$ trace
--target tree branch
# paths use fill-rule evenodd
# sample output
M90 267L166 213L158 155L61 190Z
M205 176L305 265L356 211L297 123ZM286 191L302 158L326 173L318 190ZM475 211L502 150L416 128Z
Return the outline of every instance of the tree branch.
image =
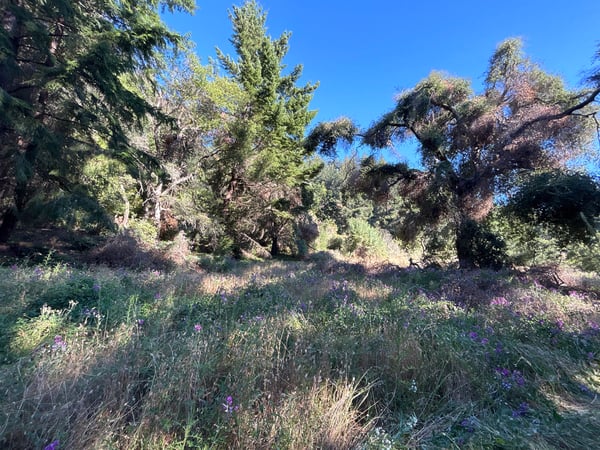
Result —
M600 93L600 87L590 93L586 99L579 103L559 113L541 116L526 122L509 135L510 139L512 140L518 137L525 132L528 128L537 123L558 120L568 116L592 103Z

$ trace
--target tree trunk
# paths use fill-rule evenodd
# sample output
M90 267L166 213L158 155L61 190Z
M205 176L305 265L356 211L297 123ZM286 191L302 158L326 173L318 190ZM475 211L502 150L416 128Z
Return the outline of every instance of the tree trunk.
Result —
M6 243L12 234L18 222L18 218L13 208L9 208L4 214L2 218L2 223L0 226L0 243Z
M463 219L458 226L455 245L460 269L472 269L476 267L472 246L473 246L474 231L471 220L467 219Z
M2 223L0 226L0 243L6 243L15 229L19 221L19 215L23 210L29 198L27 192L27 183L22 181L17 183L14 193L14 206L8 208L5 212L2 218Z
M271 252L271 256L276 257L279 255L280 251L280 249L277 235L273 235L272 238L272 242L271 249L270 254Z

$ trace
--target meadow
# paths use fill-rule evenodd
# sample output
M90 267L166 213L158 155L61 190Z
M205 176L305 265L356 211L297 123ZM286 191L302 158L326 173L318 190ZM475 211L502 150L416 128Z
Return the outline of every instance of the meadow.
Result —
M600 435L600 277L564 269L560 286L545 271L510 271L410 269L345 261L332 253L320 252L303 261L275 260L256 262L213 260L191 269L138 271L90 265L81 268L51 261L0 266L0 447L22 449L335 449L482 448L595 449Z

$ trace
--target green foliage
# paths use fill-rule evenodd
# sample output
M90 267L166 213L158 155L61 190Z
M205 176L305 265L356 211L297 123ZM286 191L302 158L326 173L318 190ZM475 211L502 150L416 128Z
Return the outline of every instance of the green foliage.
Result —
M367 256L386 257L387 249L380 230L373 227L367 222L363 220L355 218L351 218L348 222L348 235L345 241L344 250L350 253L355 253L362 256Z
M21 219L29 225L35 227L53 226L75 230L82 230L95 233L114 229L113 219L107 215L107 211L82 187L78 187L70 191L60 191L40 192L31 199L21 213Z
M351 144L354 140L359 131L355 124L349 119L345 117L341 117L331 122L321 122L314 127L304 141L304 145L308 152L312 153L317 152L325 156L335 156L339 143Z
M99 155L88 160L85 165L82 171L81 182L86 186L91 197L97 200L108 215L115 216L123 216L127 213L142 210L141 198L138 194L136 188L136 181L128 172L126 164L119 160L110 158L105 155Z
M308 153L303 145L305 129L316 113L307 109L316 85L308 84L300 87L296 85L302 73L302 66L297 66L285 75L283 60L288 50L289 32L276 39L270 38L266 32L266 15L255 1L233 8L230 15L234 30L232 40L237 59L217 51L218 61L243 93L241 102L222 112L224 128L213 143L220 149L206 174L206 181L213 196L211 214L219 218L238 253L252 247L270 245L272 254L277 254L282 248L294 246L294 217L306 210L302 195L303 189L320 168L319 162L307 160Z
M595 220L600 216L600 188L595 180L588 175L584 174L559 171L537 173L529 177L517 188L516 192L508 201L508 211L527 223L533 225L544 225L557 240L560 246L577 241L590 241L596 234Z
M156 243L158 232L155 224L148 220L141 218L143 219L134 219L129 222L128 227L128 231L134 236L142 243L151 246Z
M474 267L485 268L500 269L504 267L508 264L508 257L506 251L506 244L496 235L487 229L482 225L470 220L462 222L457 238L457 255L459 259L465 261Z
M7 240L29 200L37 193L58 188L65 190L78 182L77 176L92 151L113 152L128 163L145 158L142 153L136 153L127 143L127 131L130 126L136 126L147 113L158 113L144 98L129 89L125 81L126 75L145 76L145 70L159 63L159 53L169 46L178 46L181 40L180 36L167 29L159 15L159 7L189 11L195 7L190 0L97 2L88 0L78 2L58 1L43 2L28 0L22 2L6 1L5 25L0 30L0 39L3 43L3 56L0 60L0 139L3 143L0 158L3 162L0 175L6 185L0 203L3 220L0 230L0 240Z

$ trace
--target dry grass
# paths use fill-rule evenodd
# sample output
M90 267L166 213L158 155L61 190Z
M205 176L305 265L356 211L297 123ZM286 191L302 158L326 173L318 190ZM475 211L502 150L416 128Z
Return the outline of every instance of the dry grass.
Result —
M534 283L526 274L419 270L370 271L326 254L307 261L270 261L263 263L231 263L228 272L188 271L130 271L96 267L81 271L66 267L0 268L0 296L2 312L0 383L0 441L5 448L41 448L58 438L61 448L171 449L200 448L370 449L389 448L513 448L524 444L536 448L591 448L600 431L598 353L600 342L598 301L583 285L554 290ZM42 298L49 305L38 311L31 310ZM54 345L57 334L66 342L65 348Z

